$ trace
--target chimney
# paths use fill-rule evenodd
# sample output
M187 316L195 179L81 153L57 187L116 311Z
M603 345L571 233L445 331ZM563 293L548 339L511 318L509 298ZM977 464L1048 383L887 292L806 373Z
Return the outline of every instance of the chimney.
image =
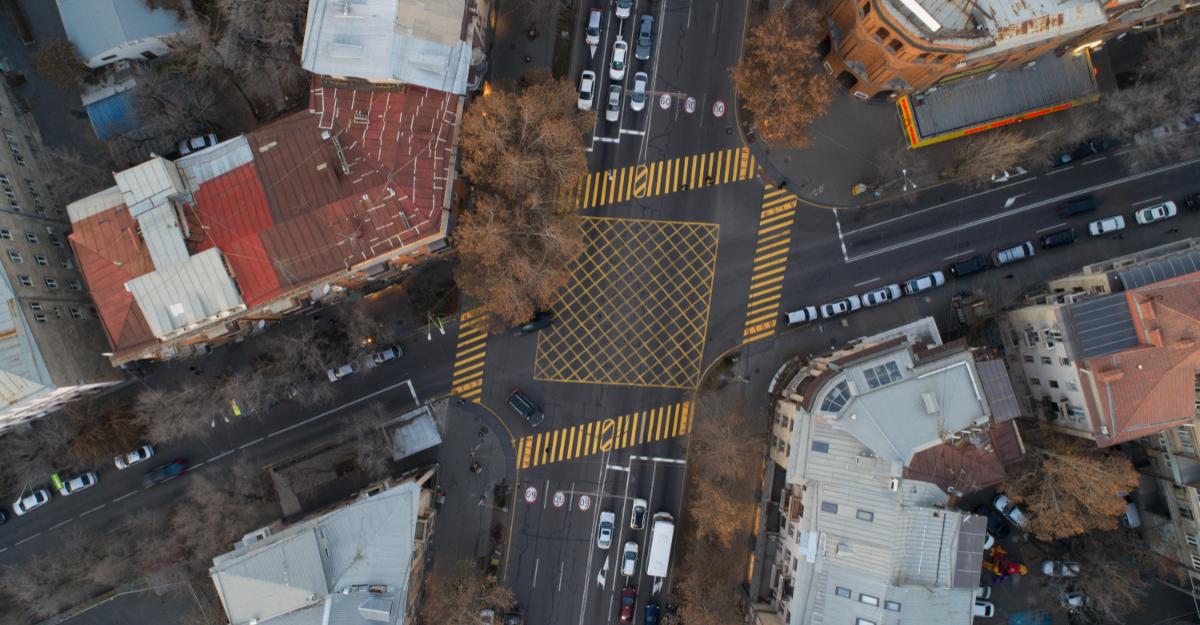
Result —
M1148 343L1156 347L1162 347L1165 345L1161 329L1158 327L1147 329L1146 338Z
M1184 337L1179 339L1175 342L1175 346L1179 349L1187 350L1191 350L1195 349L1196 345L1196 341L1189 337Z
M1123 379L1124 375L1123 371L1117 367L1102 369L1097 375L1097 379L1100 383L1109 384Z
M1146 298L1138 303L1139 313L1143 321L1150 321L1156 318L1152 299Z

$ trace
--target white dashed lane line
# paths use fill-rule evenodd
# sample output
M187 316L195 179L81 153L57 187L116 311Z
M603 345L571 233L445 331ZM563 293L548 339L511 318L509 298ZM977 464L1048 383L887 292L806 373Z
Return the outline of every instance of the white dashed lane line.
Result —
M52 531L69 523L74 519L69 519L64 521L63 521L51 527L50 527L48 531Z
M233 450L230 450L210 458L205 462L213 462L233 453Z
M135 490L125 494L112 500L111 503L115 503L134 495L139 492Z
M81 517L86 516L92 513L104 508L108 504L101 504L89 510L84 512L79 515Z
M239 446L239 449L245 449L258 443L264 441L264 436Z
M32 535L14 544L14 546L18 546L24 543L32 540L37 537L41 535L41 531L37 533Z

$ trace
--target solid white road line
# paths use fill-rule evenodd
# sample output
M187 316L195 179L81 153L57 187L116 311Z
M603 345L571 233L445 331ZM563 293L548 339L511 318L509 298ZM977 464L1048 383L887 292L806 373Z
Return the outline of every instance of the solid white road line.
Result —
M631 460L651 461L657 463L681 464L680 465L686 464L686 460L681 458L652 457L648 456L631 456Z
M557 592L561 592L563 578L564 574L565 566L565 560L560 563L560 572L557 587Z
M3 547L5 548L0 548L0 553L6 552L9 548L7 547Z
M205 462L213 462L231 454L235 452L233 450L229 450L210 458Z
M90 514L104 508L108 504L101 504L93 508L80 514L79 516L82 517Z
M953 254L949 256L943 257L942 261L943 260L950 260L962 256L969 254L976 250L972 247L971 249Z
M1156 196L1151 198L1134 202L1131 206L1136 206L1142 204L1146 204L1154 202L1161 200L1163 196Z
M882 226L915 216L927 212L948 206L955 203L971 199L1031 182L1037 178L1030 177L1008 184L996 187L958 198L950 200L919 210L908 212L902 215L856 229L852 230L847 230L843 233L847 236ZM837 209L834 210L836 218Z
M1067 222L1063 222L1058 224L1057 224L1040 229L1035 232L1038 234L1048 231L1060 228L1067 225Z
M68 523L69 523L74 519L69 519L64 521L63 521L49 528L48 531L52 531L67 524Z
M24 543L34 539L41 535L41 532L38 532L18 542L14 543L14 546L18 546Z
M593 138L595 142L596 141L610 143L619 143L620 141L619 137L615 138L603 137L597 136Z
M265 437L259 437L259 438L239 446L239 449L245 449L258 443L263 441Z
M537 576L540 564L540 558L535 558L535 565L530 588L536 588Z
M1053 170L1044 174L1047 176L1053 175L1067 171L1073 168L1075 166L1073 165L1068 166Z
M645 131L635 130L631 130L622 128L620 130L620 134L627 134L632 135L643 136L646 134Z
M138 491L132 491L112 500L111 503L115 503L134 495L138 493Z
M404 381L394 384L351 401L289 426L280 429L268 435L269 436L277 435L308 424L349 407L368 400L374 397L410 383L409 379ZM209 460L210 462L225 455L233 452L227 452Z
M840 225L840 219L838 214L839 210L835 208L833 212L835 219L835 224L844 260L848 262L849 258L847 248L842 229Z
M858 287L863 286L877 281L880 280L880 277L877 277L857 283L853 286Z
M1097 163L1102 161L1109 157L1106 156L1103 156L1085 161L1082 165L1087 165Z

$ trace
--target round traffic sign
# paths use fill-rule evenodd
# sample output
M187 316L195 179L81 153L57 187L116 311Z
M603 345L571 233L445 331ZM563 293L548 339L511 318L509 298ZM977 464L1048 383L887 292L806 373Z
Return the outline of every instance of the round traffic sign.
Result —
M666 110L670 108L672 101L672 96L668 94L664 94L659 97L659 105L661 109Z
M684 108L687 113L691 114L695 112L697 103L695 98L690 96L685 99Z
M716 100L712 106L712 111L713 115L719 118L723 116L725 112L725 106L724 102L720 100Z
M561 508L565 505L566 499L565 494L561 491L556 491L553 496L553 503L556 508Z
M578 502L578 506L580 511L586 511L590 508L591 504L591 498L587 495L580 495Z
M532 503L536 502L538 496L538 492L535 486L530 485L526 488L524 493L524 497L527 503L533 504Z

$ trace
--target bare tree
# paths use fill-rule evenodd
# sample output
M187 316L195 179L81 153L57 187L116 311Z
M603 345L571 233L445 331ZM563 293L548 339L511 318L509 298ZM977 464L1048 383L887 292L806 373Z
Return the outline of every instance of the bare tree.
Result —
M499 613L516 606L516 597L512 590L500 584L489 582L482 573L469 561L458 562L449 572L443 572L436 568L426 578L427 591L420 612L420 622L427 625L453 625L482 624L480 615L482 610L489 609Z
M77 88L81 79L89 72L85 62L72 42L64 39L48 39L42 43L33 54L31 60L34 71L40 76L61 87L68 88Z
M258 0L251 2L236 0L214 0L213 4L221 16L222 29L213 46L223 68L238 74L241 87L251 100L258 100L270 103L275 110L282 110L288 107L289 97L299 95L308 76L298 62L301 43L297 35L302 29L308 4L307 0Z
M69 403L62 411L62 415L70 424L71 435L66 444L65 458L77 468L103 463L135 447L143 440L144 430L134 414L132 402L123 400L109 400L101 398L89 398Z
M743 622L745 613L738 593L746 550L736 547L706 546L687 550L678 569L679 580L674 589L680 603L679 620L690 625L731 625Z
M947 177L960 179L962 183L969 185L982 185L990 181L991 176L999 171L1009 168L1027 160L1039 147L1038 140L1010 128L983 133L960 144L951 163L944 172Z
M372 402L356 412L348 420L346 431L358 466L370 479L375 480L387 477L392 453L391 439L388 433L381 426L390 416L385 407L379 402Z
M692 440L698 460L696 464L697 468L707 479L740 483L753 479L758 473L764 453L767 435L765 422L750 420L734 402L721 400L714 394L700 396L696 403Z
M211 385L182 385L177 387L165 389L147 389L139 393L135 401L135 410L139 422L145 429L147 437L152 443L168 443L203 434L209 431L222 406L217 405L213 400Z
M1123 623L1125 615L1142 605L1150 586L1141 567L1131 564L1147 557L1150 553L1133 550L1131 546L1137 543L1125 532L1105 532L1086 535L1072 542L1070 557L1080 565L1080 575L1070 580L1072 586L1086 596L1082 610L1100 622L1109 623Z
M0 440L0 486L11 492L22 492L29 488L43 484L51 473L55 471L66 456L67 443L75 433L70 421L57 413L30 423L27 427L6 433Z
M65 203L88 195L113 185L112 173L117 167L97 144L96 154L84 154L76 150L59 146L45 146L41 151L44 171L47 175L47 185L58 199Z

